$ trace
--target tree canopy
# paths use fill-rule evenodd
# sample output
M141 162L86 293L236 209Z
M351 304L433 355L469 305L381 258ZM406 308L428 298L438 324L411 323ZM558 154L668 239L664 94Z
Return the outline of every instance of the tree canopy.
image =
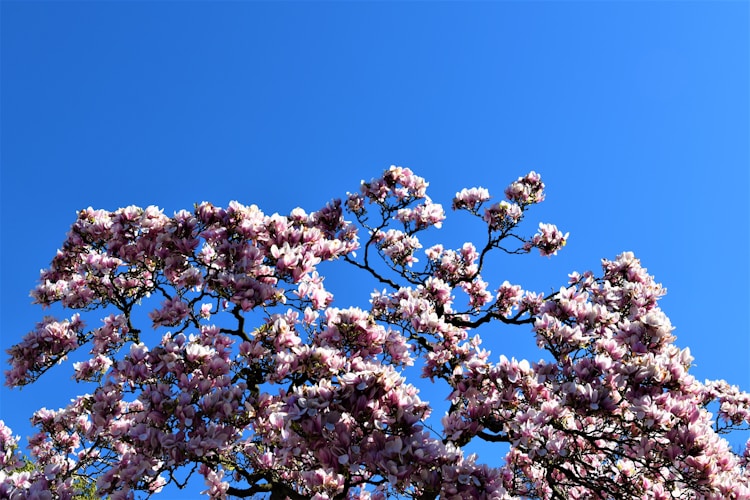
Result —
M618 499L623 498L750 498L750 448L733 451L722 435L750 427L750 395L723 381L698 382L689 372L693 359L688 349L677 348L669 319L657 305L664 291L630 251L603 261L599 272L572 273L556 293L541 294L484 272L492 253L512 257L534 251L549 257L564 248L568 236L552 224L540 223L535 234L522 233L521 221L545 196L541 177L533 171L509 185L499 202L484 188L461 189L452 201L452 209L481 220L485 230L456 250L438 244L423 248L420 237L441 227L446 218L444 208L427 197L427 182L406 168L394 167L312 214L297 208L286 217L234 202L224 209L205 202L169 217L156 207L82 211L31 296L43 307L58 303L74 312L68 319L45 317L12 349L5 383L15 387L33 383L75 351L84 360L70 363L73 376L85 391L63 409L41 409L31 418L38 431L23 455L11 430L0 421L0 498L79 498L96 495L118 499L158 493L168 483L179 487L202 477L210 498L269 496L273 499L468 498ZM480 334L495 325L512 325L532 331L545 357L536 362L492 355L483 348ZM325 260L349 268L354 280L369 279L376 288L366 309L335 301L317 267ZM444 382L449 406L439 429L425 425L433 407L419 396L418 384ZM463 452L476 439L507 448L506 457L489 460ZM421 366L422 381L407 380L406 367Z

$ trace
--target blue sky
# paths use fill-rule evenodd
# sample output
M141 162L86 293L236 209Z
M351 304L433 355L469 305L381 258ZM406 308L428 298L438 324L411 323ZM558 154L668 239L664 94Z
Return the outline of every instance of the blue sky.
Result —
M572 270L599 269L599 261L630 249L669 291L661 305L676 327L677 344L692 348L697 378L722 378L750 390L749 238L750 226L750 68L749 3L735 2L355 2L2 2L0 9L1 240L0 343L4 352L46 313L30 303L28 293L62 241L79 208L156 204L169 213L205 200L224 206L232 199L284 214L297 205L312 211L394 164L408 166L431 182L431 198L448 206L455 191L480 184L499 196L507 184L532 169L543 174L548 200L529 215L531 233L540 219L571 233L569 244L557 258L525 257L498 261L494 285L506 279L542 291L559 288ZM76 392L65 369L27 389L0 392L0 416L22 437L31 432L26 422L34 408L63 406ZM491 345L494 355L539 358L527 330L508 331ZM472 238L461 219L449 216L441 236L455 244ZM342 277L335 283L343 291L362 290ZM354 302L367 299L368 288ZM350 305L341 295L336 305Z

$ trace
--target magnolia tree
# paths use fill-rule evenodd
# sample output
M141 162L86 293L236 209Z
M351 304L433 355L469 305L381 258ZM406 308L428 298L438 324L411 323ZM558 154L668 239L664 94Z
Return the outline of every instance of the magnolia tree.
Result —
M31 296L43 307L58 303L77 312L67 319L45 318L8 352L11 360L5 383L16 388L33 382L78 349L71 375L88 391L60 410L40 409L31 419L39 432L29 438L29 451L22 454L10 429L0 422L0 498L75 498L96 495L118 499L158 493L167 483L181 487L199 477L211 498L264 496L274 499L411 497L421 499L542 498L546 499L699 498L750 498L750 447L737 455L721 435L750 424L750 396L722 381L700 383L688 373L693 357L674 345L671 323L656 304L664 292L630 252L602 262L602 273L576 273L555 293L543 295L483 274L490 253L555 255L568 237L551 224L539 224L538 233L527 237L517 230L528 209L544 199L543 182L533 171L510 185L497 203L483 187L458 191L451 206L483 221L485 228L478 241L454 250L437 245L421 250L420 235L443 224L445 210L426 195L427 183L406 168L392 167L359 191L309 214L297 208L288 216L266 215L257 207L231 203L225 209L206 203L168 217L155 207L82 211ZM489 355L474 332L496 324L532 329L544 360L533 363ZM368 308L338 308L317 269L321 262L334 260L375 285ZM437 427L425 424L432 409L405 376L416 363L424 379L446 388L449 407ZM486 464L462 451L468 443L479 440L495 444L507 454Z

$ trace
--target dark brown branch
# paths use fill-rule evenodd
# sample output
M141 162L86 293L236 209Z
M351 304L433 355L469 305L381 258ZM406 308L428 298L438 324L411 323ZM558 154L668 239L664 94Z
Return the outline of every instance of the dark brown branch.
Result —
M227 495L242 498L247 498L259 493L270 493L270 500L284 500L288 499L295 500L305 500L309 497L300 494L290 487L284 484L273 482L255 484L248 488L238 488L231 486L227 489Z
M489 434L483 431L479 431L476 436L486 441L491 442L510 442L509 436L505 435Z
M370 274L376 279L380 282L389 286L395 290L398 290L400 287L396 283L389 279L382 276L373 269L367 264L360 264L347 255L344 256L344 260L358 268L366 271Z

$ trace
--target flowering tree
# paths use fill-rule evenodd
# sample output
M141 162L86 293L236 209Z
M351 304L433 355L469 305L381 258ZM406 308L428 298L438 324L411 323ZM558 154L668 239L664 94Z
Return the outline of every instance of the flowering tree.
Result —
M750 396L722 381L701 383L688 374L692 356L674 345L671 323L656 305L664 292L630 252L602 262L602 274L574 273L560 291L545 296L506 282L490 284L482 274L490 253L524 254L536 249L544 256L557 254L568 237L548 223L528 238L517 230L529 207L544 200L544 183L532 172L508 186L504 200L493 203L486 188L465 189L456 194L451 207L484 221L486 229L479 244L467 243L455 250L436 245L421 251L420 234L443 223L445 211L426 196L427 183L406 168L392 167L380 177L361 184L361 191L310 214L296 208L289 216L265 215L256 207L232 203L225 209L205 203L167 218L159 209L82 210L32 296L43 307L56 303L79 312L64 320L46 317L12 349L5 383L15 387L30 384L77 349L89 353L72 365L72 376L90 391L60 410L41 409L31 418L39 433L30 438L28 457L21 456L11 431L0 421L0 498L74 498L93 493L115 499L158 492L169 482L181 486L197 474L204 478L210 498L268 496L273 499L410 497L417 498L750 498L749 447L738 456L720 435L750 425ZM546 360L535 363L505 358L491 359L474 330L500 323L532 329ZM335 307L316 266L332 259L371 279L381 291L372 294L369 309ZM438 431L424 426L432 408L403 376L405 367L420 363L425 380L446 382L450 406ZM472 440L506 444L506 458L486 465L461 451Z

